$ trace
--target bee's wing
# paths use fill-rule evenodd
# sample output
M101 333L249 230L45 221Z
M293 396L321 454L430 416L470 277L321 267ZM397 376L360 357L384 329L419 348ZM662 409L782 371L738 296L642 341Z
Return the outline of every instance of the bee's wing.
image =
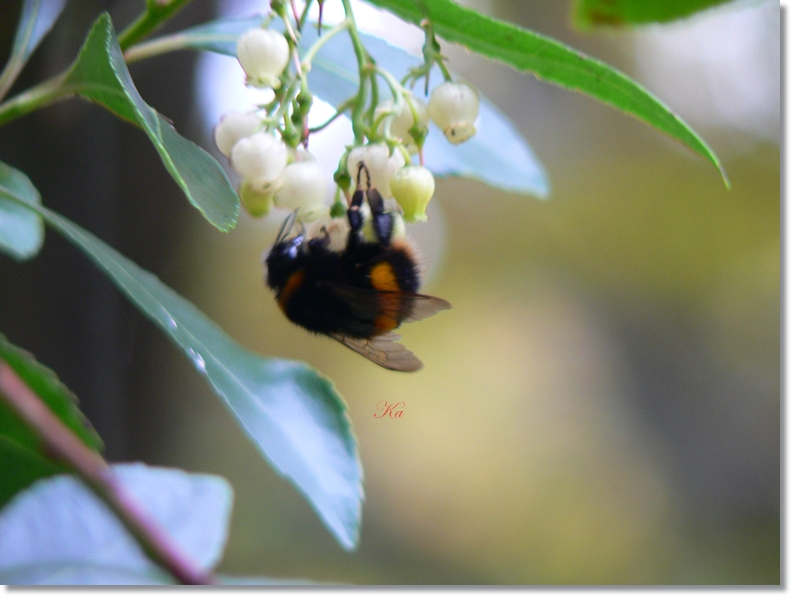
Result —
M346 303L355 316L361 320L370 322L375 320L380 313L382 304L392 304L387 297L398 297L400 308L399 323L410 323L422 320L442 310L451 308L450 303L437 297L401 291L388 291L353 287L332 284L330 286L334 294Z
M409 303L411 307L409 314L403 321L405 323L410 323L422 320L433 315L442 310L446 310L451 308L451 304L446 300L433 296L418 294L405 293L409 298Z
M402 337L395 333L391 332L368 339L354 338L340 334L329 334L336 340L375 363L387 369L396 371L409 372L415 371L421 368L423 363L409 350L397 341Z

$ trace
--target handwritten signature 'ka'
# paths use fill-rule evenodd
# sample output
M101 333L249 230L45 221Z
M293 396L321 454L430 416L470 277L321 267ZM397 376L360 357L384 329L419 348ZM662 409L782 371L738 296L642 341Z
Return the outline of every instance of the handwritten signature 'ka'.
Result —
M403 415L404 402L390 403L385 400L378 402L377 409L381 414L374 413L374 418L384 418L386 415L391 418L401 418Z

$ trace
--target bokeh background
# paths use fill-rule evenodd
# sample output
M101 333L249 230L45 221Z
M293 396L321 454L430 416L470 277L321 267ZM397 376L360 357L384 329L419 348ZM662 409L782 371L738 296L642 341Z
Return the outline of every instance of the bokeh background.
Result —
M780 583L780 246L781 38L780 7L773 1L735 2L670 25L582 33L572 28L569 2L480 0L465 4L549 35L616 66L640 81L701 132L722 159L733 188L727 191L714 167L643 123L579 94L569 92L445 44L451 68L481 90L513 120L547 171L552 192L547 200L513 195L467 180L439 180L428 223L410 228L430 268L425 291L448 299L455 308L405 330L404 340L426 363L421 373L404 375L381 370L331 340L310 336L284 320L262 282L261 255L273 241L278 222L242 217L236 230L226 235L215 231L186 203L143 133L87 102L72 100L35 113L0 129L0 159L28 173L48 206L75 220L186 296L243 345L262 354L305 360L333 380L348 403L363 462L366 494L360 549L350 554L340 548L296 489L270 469L191 365L76 249L50 231L40 256L22 265L0 255L0 331L54 369L74 391L107 444L107 457L216 473L228 478L236 491L234 517L221 572L354 583L773 584ZM211 130L218 112L247 105L240 72L234 59L179 53L132 65L131 73L143 97L197 143L212 149ZM70 2L65 14L16 84L19 91L70 63L96 14L107 9L121 30L143 6L140 0ZM171 31L224 14L251 14L267 3L196 0L167 26ZM21 2L0 1L0 57L7 56ZM362 7L361 27L401 35L401 42L414 48L415 34ZM374 419L380 400L405 401L401 419ZM329 156L345 134L340 126L314 147Z

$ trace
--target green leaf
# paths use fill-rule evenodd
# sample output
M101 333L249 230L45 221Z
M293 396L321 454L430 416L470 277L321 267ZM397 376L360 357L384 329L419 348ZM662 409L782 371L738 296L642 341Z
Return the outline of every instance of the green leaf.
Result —
M352 550L357 544L362 498L362 470L354 437L343 400L331 382L303 363L280 359L263 358L242 348L193 305L157 279L75 224L37 204L18 199L41 215L47 223L88 255L138 308L164 331L187 355L200 373L204 375L253 441L279 472L292 480L305 495L344 548Z
M8 62L0 75L0 99L4 96L16 79L30 56L54 24L64 8L66 0L23 0L21 16L11 50L11 54Z
M103 442L77 406L78 400L62 383L53 371L36 361L31 354L11 344L4 335L0 334L0 360L5 361L28 386L32 391L36 393L58 419L81 439L86 446L97 452L103 450ZM24 425L4 403L0 403L0 435L8 437L22 446L31 450L40 451L39 441L36 435ZM42 451L40 455L47 456Z
M596 59L587 56L555 40L506 22L500 21L459 5L449 0L367 0L372 4L388 10L404 20L416 24L429 17L437 34L450 42L458 43L488 58L501 61L521 71L531 72L537 77L570 89L585 93L607 104L620 109L667 133L707 159L719 169L726 185L730 186L718 158L704 140L662 102L640 85L621 72Z
M168 582L168 578L145 555L135 540L106 505L74 476L60 475L53 478L39 481L15 498L0 513L0 583L51 584L91 583L116 584L147 578L154 582ZM232 489L225 479L213 475L191 474L175 469L156 468L137 463L111 466L116 478L133 500L174 542L189 559L202 569L211 569L219 562L227 539L233 495Z
M132 81L116 38L109 15L105 13L98 18L63 84L66 88L83 97L101 104L119 116L141 127L156 148L165 166L193 205L214 225L222 231L228 231L236 225L240 207L239 200L221 166L205 151L190 141L180 136L170 124L141 98Z
M575 24L584 29L594 26L614 26L643 24L655 22L666 22L686 17L705 9L727 2L729 0L576 0L574 8L574 16Z
M0 162L0 251L4 252L19 261L31 258L37 254L43 244L44 236L44 227L40 216L21 206L17 202L6 199L7 196L13 196L24 197L27 202L40 204L41 200L38 191L24 174Z
M23 446L4 435L0 434L0 506L5 505L19 492L25 489L37 480L66 472L65 468L46 459L36 452Z

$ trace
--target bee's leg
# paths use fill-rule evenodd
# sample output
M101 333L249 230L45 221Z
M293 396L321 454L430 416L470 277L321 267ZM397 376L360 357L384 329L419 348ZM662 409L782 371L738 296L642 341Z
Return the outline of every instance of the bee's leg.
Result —
M363 217L360 209L363 203L365 192L359 188L352 194L352 199L347 211L347 216L351 229L351 233L358 233L362 227L363 221Z
M384 202L380 194L376 189L373 188L368 190L366 194L371 210L373 228L379 243L385 246L389 245L393 229L393 215L384 211Z

